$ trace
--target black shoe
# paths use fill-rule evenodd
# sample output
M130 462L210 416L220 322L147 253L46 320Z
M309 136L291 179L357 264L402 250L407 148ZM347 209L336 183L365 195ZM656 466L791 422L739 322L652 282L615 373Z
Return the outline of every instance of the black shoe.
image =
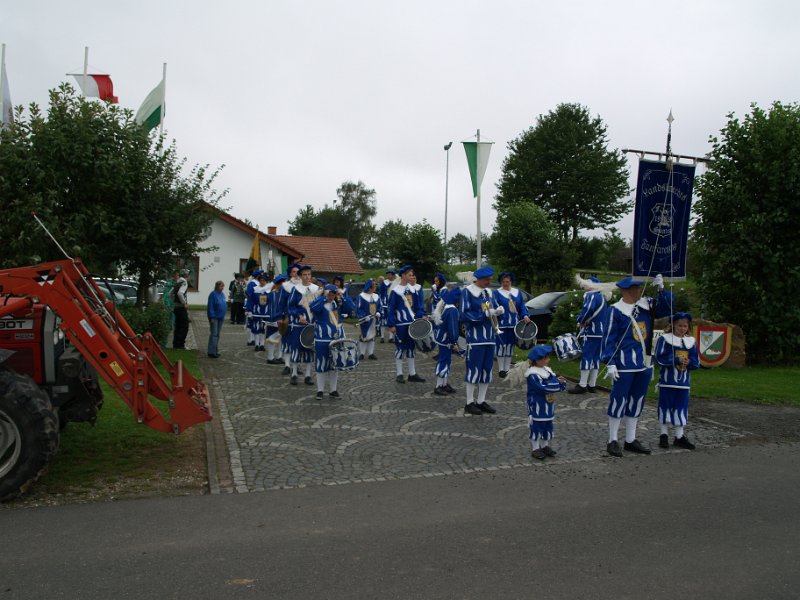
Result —
M314 382L311 376L306 376L304 379L304 383L307 385L314 385Z
M282 375L289 375L291 372L291 368L285 365L282 371Z
M381 344L385 343L385 340L382 338L380 338L380 342Z
M377 360L377 356L373 354L372 354L368 356L369 361L370 360Z
M543 460L547 457L544 451L542 448L531 451L531 456L539 460Z
M608 454L614 457L622 457L623 455L617 440L607 443L607 450Z
M576 385L574 388L568 391L568 394L583 394L587 393L588 388L584 386Z
M282 360L278 358L275 358L267 362L270 364L275 365L282 365L284 364L283 360Z
M299 384L298 383L297 376L292 376L290 380L290 384L295 386Z
M501 371L503 370L499 371L498 375L500 378L504 378L508 375L508 371Z
M587 389L588 393L597 393L597 388L593 386L587 386Z
M448 383L443 386L443 388L444 390L449 393L452 394L457 392L457 390L451 386L450 385L449 383Z
M624 443L624 450L640 454L651 455L651 450L643 446L638 440L633 440L635 441L629 443L627 442Z
M335 390L333 391L331 391L329 395L333 398L339 398L340 396L339 392Z
M417 382L421 383L426 381L426 379L419 376L419 375L415 374L413 375L409 375L408 377L408 381L411 382Z
M435 388L433 393L438 396L448 396L449 394L441 386Z
M487 402L483 402L476 405L478 406L478 407L483 413L494 414L498 411L494 408Z
M255 341L251 341L246 343L248 344L246 345L251 346L255 346Z
M662 448L667 449L669 448L669 444L668 435L666 434L661 434L659 437L659 447Z
M211 358L219 358L220 355L218 354L208 354L208 357Z
M323 399L323 395L324 395L322 391L317 391L316 395L316 399L320 400Z
M464 413L477 416L482 416L483 412L473 401L472 403L466 404L464 408Z
M365 357L364 354L360 354L359 359L360 360L364 360Z
M545 446L547 447L542 448L543 453L548 457L552 457L556 456L557 452L553 450L550 446Z
M693 450L697 447L687 439L685 435L680 438L675 438L673 442L673 446L689 450Z
M398 383L405 384L405 380L403 376L404 375L397 375L396 378L396 382Z

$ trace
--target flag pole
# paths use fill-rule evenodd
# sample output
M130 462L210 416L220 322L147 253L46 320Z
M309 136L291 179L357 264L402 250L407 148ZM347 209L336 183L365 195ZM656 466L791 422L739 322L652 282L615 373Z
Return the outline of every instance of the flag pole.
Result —
M83 94L86 98L87 83L88 69L88 58L89 50L88 46L85 46L84 60L83 69Z
M0 56L0 106L2 106L2 110L5 110L4 101L5 96L4 95L4 85L6 77L6 67L5 62L6 48L6 44L2 43L1 47ZM0 127L4 122L5 114L0 120Z
M163 125L165 114L166 79L167 63L163 63L162 86L161 111L160 109L159 137L163 136Z
M481 269L481 258L482 254L481 249L481 232L480 209L481 200L480 189L480 179L475 180L478 182L477 189L477 248L476 269ZM478 128L477 133L477 144L476 151L479 156L480 148L480 131Z

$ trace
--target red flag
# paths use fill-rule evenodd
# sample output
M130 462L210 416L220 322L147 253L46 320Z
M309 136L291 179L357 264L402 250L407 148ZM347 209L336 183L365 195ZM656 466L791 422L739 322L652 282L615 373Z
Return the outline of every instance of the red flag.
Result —
M96 97L114 104L118 103L118 99L113 93L113 84L108 74L89 74L85 77L81 74L70 74L75 77L85 97Z

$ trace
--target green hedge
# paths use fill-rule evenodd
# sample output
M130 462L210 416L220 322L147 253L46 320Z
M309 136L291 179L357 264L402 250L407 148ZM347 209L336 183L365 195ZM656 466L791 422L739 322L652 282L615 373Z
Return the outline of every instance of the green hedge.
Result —
M153 335L154 339L164 346L172 326L171 318L171 314L163 303L159 302L153 303L143 307L137 307L132 303L126 302L118 305L119 311L134 331L138 334L142 334L149 331Z

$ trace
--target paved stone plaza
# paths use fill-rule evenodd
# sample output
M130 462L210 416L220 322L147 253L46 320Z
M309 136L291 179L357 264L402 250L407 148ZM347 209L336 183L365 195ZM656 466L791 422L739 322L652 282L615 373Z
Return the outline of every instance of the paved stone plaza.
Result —
M610 460L605 451L607 431L607 393L557 396L554 447L559 456L542 461L530 458L524 386L514 388L496 376L486 399L498 410L496 415L464 416L464 361L454 357L454 373L450 383L460 391L449 397L434 396L434 360L418 353L417 370L427 383L395 383L394 344L376 344L377 361L363 361L353 372L340 372L338 387L341 397L335 400L326 393L322 400L316 399L316 385L304 385L301 369L297 387L291 385L281 366L265 364L265 354L247 346L244 327L224 323L220 343L220 359L207 359L204 350L209 328L202 312L192 312L192 331L215 406L215 422L210 429L210 483L212 491L239 492L437 476L515 468L540 468L548 464ZM701 447L725 445L744 434L726 425L697 419L690 421L688 434ZM658 460L657 455L681 450L659 450L655 405L650 402L639 424L638 438L654 449L652 458L627 454L622 460ZM356 338L355 326L346 326L347 336ZM558 373L558 362L550 363Z

